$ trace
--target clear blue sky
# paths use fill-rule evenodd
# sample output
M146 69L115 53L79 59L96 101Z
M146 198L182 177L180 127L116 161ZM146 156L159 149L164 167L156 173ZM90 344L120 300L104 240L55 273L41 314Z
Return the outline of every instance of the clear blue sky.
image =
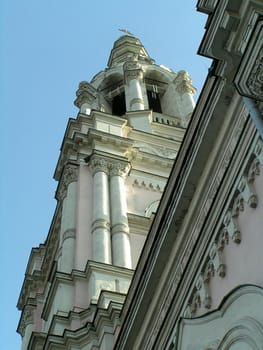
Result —
M190 73L195 87L200 91L211 62L195 54L197 50L204 32L205 15L195 12L196 0L135 0L131 1L121 0L2 0L0 7L0 40L1 44L0 61L0 94L1 122L0 155L1 159L0 186L0 210L2 247L1 252L1 311L0 332L1 348L7 350L20 349L20 336L16 334L16 328L21 314L15 309L31 248L43 243L48 232L55 205L54 195L56 187L53 175L68 117L76 117L78 110L73 104L78 83L83 80L89 80L99 71L105 68L114 41L121 35L117 28L126 28L141 40L151 57L159 64L163 64L176 71L184 69Z

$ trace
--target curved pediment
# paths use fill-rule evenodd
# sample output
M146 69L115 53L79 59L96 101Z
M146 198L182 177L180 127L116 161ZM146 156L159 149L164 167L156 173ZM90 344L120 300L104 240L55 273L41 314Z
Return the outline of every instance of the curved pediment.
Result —
M244 285L234 290L232 293L225 297L218 309L200 317L190 319L184 318L180 319L177 345L176 349L185 350L195 350L199 349L212 350L256 350L263 349L263 288L252 285Z

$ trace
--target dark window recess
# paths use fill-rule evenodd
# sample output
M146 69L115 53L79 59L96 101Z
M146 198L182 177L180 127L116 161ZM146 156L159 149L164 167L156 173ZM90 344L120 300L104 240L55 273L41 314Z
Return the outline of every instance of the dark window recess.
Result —
M119 95L115 96L112 101L112 114L114 115L121 116L125 114L126 113L126 109L125 96L124 92Z
M149 91L148 89L147 94L148 98L149 108L150 109L155 112L160 113L162 113L161 105L160 100L158 93L157 93L153 91Z

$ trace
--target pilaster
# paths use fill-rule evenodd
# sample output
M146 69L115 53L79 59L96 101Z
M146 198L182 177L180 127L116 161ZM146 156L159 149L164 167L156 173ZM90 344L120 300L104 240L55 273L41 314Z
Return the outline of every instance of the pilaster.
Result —
M58 256L58 270L63 272L70 273L74 267L75 244L76 228L76 214L77 192L78 166L71 164L65 166L59 188L59 199L63 201L62 206L61 226L60 233L60 244Z

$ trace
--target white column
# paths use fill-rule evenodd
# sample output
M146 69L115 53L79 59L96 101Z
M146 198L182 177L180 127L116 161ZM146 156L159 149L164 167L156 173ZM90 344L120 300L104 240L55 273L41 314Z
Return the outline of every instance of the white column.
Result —
M60 235L60 255L58 258L58 270L63 272L70 273L74 267L75 253L76 220L77 191L77 178L78 170L77 166L71 165L67 165L63 174L62 180L60 184L61 196L63 201L62 208L61 224Z
M119 163L111 165L110 178L110 188L111 210L112 239L113 261L114 265L120 266L128 268L132 268L131 253L129 230L127 214L127 208L125 187L124 178L129 168L126 164Z
M143 96L142 85L141 87L142 82L143 74L142 70L140 66L137 62L128 62L124 65L125 77L126 84L125 87L126 105L127 111L132 111L143 110L145 109Z
M129 105L129 110L131 111L144 110L144 103L141 85L140 86L140 81L136 79L131 79L128 86L130 98Z
M101 158L97 157L93 157L91 161L91 165L93 169L93 211L92 234L92 244L93 260L109 264L111 264L111 246L110 223L109 194L108 181L108 173L107 164L105 160Z

